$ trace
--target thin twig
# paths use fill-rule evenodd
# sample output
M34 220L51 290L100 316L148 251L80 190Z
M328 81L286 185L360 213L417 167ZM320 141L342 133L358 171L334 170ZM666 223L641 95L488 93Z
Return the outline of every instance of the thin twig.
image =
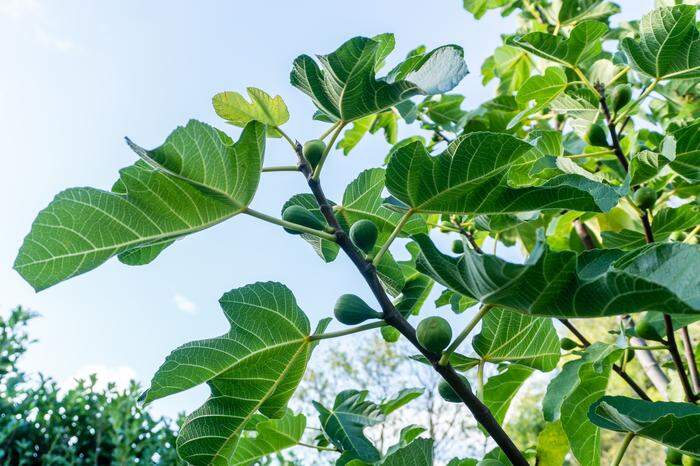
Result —
M676 343L673 324L671 316L669 314L663 313L669 350L673 361L678 373L685 396L686 401L691 402L695 402L695 396L691 387Z
M685 326L680 329L681 334L681 338L683 342L685 355L688 364L694 391L695 391L696 397L700 391L700 377L698 373L698 369L691 338L689 332L688 327Z

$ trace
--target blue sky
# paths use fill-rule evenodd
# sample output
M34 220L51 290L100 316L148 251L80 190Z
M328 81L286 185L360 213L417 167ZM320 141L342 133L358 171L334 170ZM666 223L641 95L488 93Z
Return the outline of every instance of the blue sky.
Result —
M471 72L456 89L467 97L463 108L472 108L492 96L492 89L481 87L480 64L500 43L499 35L514 28L514 20L491 13L478 22L462 9L460 0L425 1L383 0L271 2L177 1L50 2L42 0L0 0L0 51L4 64L0 79L0 152L3 164L0 183L0 310L22 303L44 315L31 325L32 336L40 340L25 357L25 368L50 374L60 381L95 370L117 378L134 377L146 383L168 352L185 342L222 333L227 326L216 301L227 290L257 281L276 280L289 286L313 322L330 314L337 295L350 292L369 298L366 287L348 261L342 259L325 266L305 243L271 225L242 216L178 242L147 267L128 267L113 260L95 270L37 294L11 269L17 251L35 216L60 190L75 186L110 187L120 169L137 159L122 141L126 135L147 148L160 144L173 128L194 117L237 135L238 130L222 123L211 109L211 96L223 90L241 91L252 85L284 98L292 116L284 130L301 141L321 133L322 125L311 120L313 108L308 98L288 83L292 60L301 53L328 53L352 36L394 32L398 43L393 62L420 43L432 47L451 42L462 46ZM324 184L330 198L339 199L345 186L364 168L380 165L388 149L380 136L368 138L347 158L336 152L326 166ZM277 215L284 200L306 188L302 178L293 174L265 173L253 208ZM197 406L206 392L199 390L160 401L154 409L170 414ZM265 162L269 165L294 163L287 146L275 140L269 144ZM623 0L624 19L636 18L653 7L653 0ZM414 129L401 128L400 137L411 135Z

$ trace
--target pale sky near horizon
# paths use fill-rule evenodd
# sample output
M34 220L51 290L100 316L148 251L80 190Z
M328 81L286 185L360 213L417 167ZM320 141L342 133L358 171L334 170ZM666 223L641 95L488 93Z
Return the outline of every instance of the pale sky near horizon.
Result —
M283 2L185 1L53 2L46 0L0 0L0 54L4 65L0 78L0 219L0 313L19 303L43 314L31 324L31 336L39 340L24 358L24 369L44 372L62 382L95 370L117 379L133 377L146 384L166 355L181 343L224 333L227 326L216 301L227 290L257 281L276 280L288 285L313 323L330 313L336 297L345 292L370 298L360 277L344 257L326 266L302 240L251 218L238 217L178 242L147 267L127 267L114 259L92 271L37 294L11 269L15 255L36 214L62 189L81 185L109 189L119 169L137 160L122 140L127 135L144 147L156 147L177 126L194 117L237 136L239 130L222 123L211 107L211 96L223 90L243 91L249 85L283 97L292 115L284 130L300 141L318 136L324 126L310 119L314 109L308 98L289 84L291 64L296 55L328 53L352 36L394 32L398 46L389 60L391 65L420 43L430 48L447 43L462 45L471 72L456 89L467 97L462 108L471 109L492 96L493 89L481 86L480 64L500 43L499 35L513 30L514 20L491 12L478 22L462 8L461 1L355 0L349 9L346 2L311 1ZM336 151L327 165L324 183L329 197L339 200L346 185L364 168L381 165L388 148L380 135L369 137L346 158ZM252 207L278 216L280 206L293 194L306 191L302 178L293 174L265 173ZM155 411L170 414L200 405L206 391L195 391L157 402ZM616 18L635 19L653 7L653 0L621 0L623 14ZM293 164L287 145L272 140L265 155L267 164ZM414 133L415 129L401 127L400 138ZM466 314L454 319L464 323Z

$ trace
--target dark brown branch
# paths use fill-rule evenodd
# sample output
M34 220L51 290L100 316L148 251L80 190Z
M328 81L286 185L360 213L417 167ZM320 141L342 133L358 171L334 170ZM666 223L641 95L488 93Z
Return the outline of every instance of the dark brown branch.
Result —
M696 399L700 393L700 377L698 371L697 363L693 349L692 342L687 326L680 329L681 337L683 342L685 355L689 368L689 370L695 393Z
M667 342L671 356L676 367L685 395L686 401L691 402L695 402L695 396L691 387L676 343L673 324L671 316L668 314L664 314L664 320L666 328Z
M611 137L613 150L619 162L622 166L625 172L628 172L628 163L621 148L619 139L615 124L612 118L605 96L605 86L599 83L596 83L595 87L599 94L599 102L604 114L605 118Z
M472 233L464 228L456 221L452 221L453 225L459 230L459 233L465 237L471 246L473 250L479 254L483 254L483 251L477 243Z
M584 223L578 218L573 221L573 225L578 236L581 241L586 249L589 250L595 249L595 245L592 238L589 233Z
M421 346L417 340L415 330L403 316L396 309L386 293L379 279L375 268L372 263L367 261L362 253L352 242L335 217L331 204L327 199L318 180L313 179L311 168L303 156L301 145L297 143L296 153L299 158L299 169L304 175L324 217L329 224L335 231L336 241L353 263L366 281L384 313L384 319L387 323L395 328L415 346L430 362L436 371L448 382L476 419L480 423L515 466L528 466L528 462L503 429L487 407L482 403L462 380L452 366L439 364L440 354L434 353Z

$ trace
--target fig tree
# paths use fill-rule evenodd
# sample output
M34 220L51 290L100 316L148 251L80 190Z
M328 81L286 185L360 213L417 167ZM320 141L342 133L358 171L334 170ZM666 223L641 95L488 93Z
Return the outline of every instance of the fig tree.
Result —
M353 325L358 324L368 319L381 318L382 314L374 310L359 297L352 294L344 294L337 299L334 309L334 314L337 320L346 325Z
M366 253L370 253L374 247L378 236L378 230L375 224L371 220L362 219L352 225L349 232L350 237L353 243L361 250Z
M438 392L442 398L446 401L453 403L460 403L463 401L459 396L449 384L448 382L443 379L441 379L438 384ZM467 379L462 375L458 375L469 389L470 385Z
M657 198L656 192L652 188L646 187L640 187L634 194L633 200L638 207L643 210L647 210L653 208Z
M307 209L298 205L291 205L285 209L282 215L283 220L317 230L322 230L324 225ZM302 234L302 232L297 231L286 228L283 229L291 234Z
M313 139L308 141L304 144L302 153L303 153L305 159L309 162L311 166L315 168L322 156L326 148L326 144L321 140L317 139Z
M449 344L452 338L452 330L448 322L444 318L436 316L431 316L421 321L417 326L416 335L420 344L427 349L435 353L441 353Z

